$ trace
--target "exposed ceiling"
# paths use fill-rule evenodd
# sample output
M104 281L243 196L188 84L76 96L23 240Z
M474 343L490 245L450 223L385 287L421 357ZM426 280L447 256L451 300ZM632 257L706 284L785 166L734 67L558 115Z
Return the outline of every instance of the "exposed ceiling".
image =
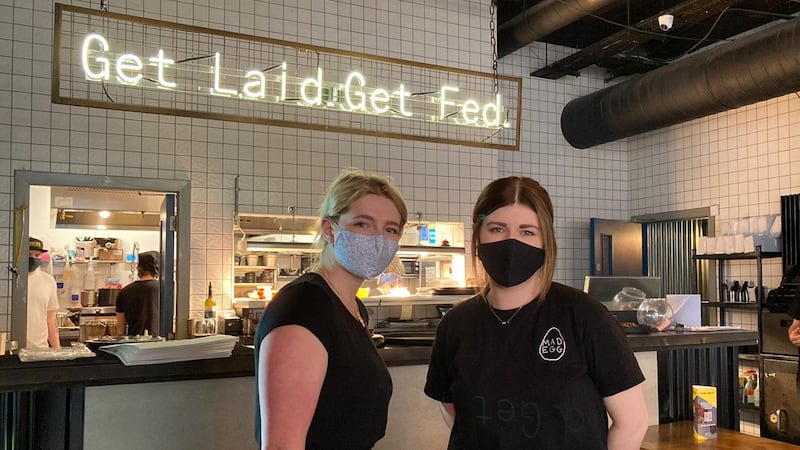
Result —
M578 75L582 69L594 64L607 70L607 80L623 76L648 72L701 49L705 46L732 39L739 34L774 21L782 22L800 12L800 0L517 0L497 0L498 51L500 58L535 41L575 48L576 52L557 61L547 61L540 66L530 68L531 75L555 80L566 75ZM672 28L667 31L660 30L658 17L668 13L674 16Z

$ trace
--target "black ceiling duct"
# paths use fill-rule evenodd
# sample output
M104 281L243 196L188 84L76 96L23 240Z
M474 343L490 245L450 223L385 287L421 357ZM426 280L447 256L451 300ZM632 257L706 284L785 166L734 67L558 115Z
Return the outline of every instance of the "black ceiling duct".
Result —
M751 35L670 64L627 81L570 101L564 108L561 119L562 132L567 141L575 148L586 148L650 131L794 92L800 89L800 20L794 19Z
M542 0L521 13L506 21L499 26L497 33L498 54L501 58L535 41L609 5L621 2L621 0L570 0L569 2L561 0Z

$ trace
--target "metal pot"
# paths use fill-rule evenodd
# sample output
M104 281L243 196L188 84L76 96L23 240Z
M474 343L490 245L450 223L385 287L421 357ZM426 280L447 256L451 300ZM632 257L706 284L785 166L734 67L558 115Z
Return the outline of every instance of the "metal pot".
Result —
M97 293L93 290L89 291L83 290L85 291L81 291L80 298L80 302L83 307L89 307L97 305Z
M101 322L91 322L89 323L81 324L79 328L80 328L79 338L81 342L86 342L90 340L99 338L105 335L106 328L106 324Z

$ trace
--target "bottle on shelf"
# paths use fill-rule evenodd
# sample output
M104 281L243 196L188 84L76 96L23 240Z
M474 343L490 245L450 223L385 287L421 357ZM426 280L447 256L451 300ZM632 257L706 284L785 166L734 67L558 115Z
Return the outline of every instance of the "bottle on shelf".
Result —
M81 307L80 300L80 292L77 288L77 286L76 286L71 289L70 298L70 307L74 309L80 308Z
M69 283L72 279L72 270L70 264L69 259L66 259L63 272L62 274L62 278L64 282Z
M92 291L96 290L96 280L93 265L90 264L87 268L86 273L84 277L84 290L88 291Z
M213 283L209 282L208 287L208 294L207 298L204 303L204 327L205 334L216 334L216 303L213 297L212 284Z

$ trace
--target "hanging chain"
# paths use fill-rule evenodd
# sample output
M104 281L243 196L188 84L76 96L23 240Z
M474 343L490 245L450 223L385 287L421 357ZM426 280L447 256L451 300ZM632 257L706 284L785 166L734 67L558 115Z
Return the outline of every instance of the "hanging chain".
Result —
M496 0L490 0L490 5L489 9L490 15L489 27L490 35L490 43L492 50L492 70L494 78L494 94L497 94L499 90L499 85L497 69L498 65L497 45L496 32L495 20Z

